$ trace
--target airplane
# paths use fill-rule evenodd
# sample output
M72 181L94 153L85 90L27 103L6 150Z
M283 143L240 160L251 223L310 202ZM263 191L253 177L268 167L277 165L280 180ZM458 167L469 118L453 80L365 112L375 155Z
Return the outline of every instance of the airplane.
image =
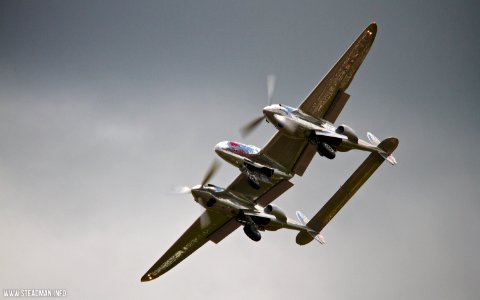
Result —
M303 213L296 212L298 222L288 218L283 210L271 203L294 185L289 181L294 175L302 176L318 149L318 145L303 136L291 134L295 131L283 130L278 124L278 120L288 127L295 122L295 129L301 131L309 125L298 120L303 118L323 124L333 124L349 97L345 92L372 45L377 31L377 25L373 22L360 35L314 90L302 103L296 111L302 116L292 116L265 113L265 117L273 121L275 125L280 127L278 131L262 149L256 147L233 142L221 142L214 148L218 155L240 169L240 173L226 189L208 183L218 169L218 163L214 163L209 169L200 184L191 188L183 188L182 192L190 192L196 202L205 208L204 212L147 272L141 278L142 282L153 280L171 269L209 241L218 243L241 226L248 237L254 241L261 240L261 231L275 231L283 228L297 231L296 244L304 245L314 240L324 244L324 239L320 232L384 161L395 161L392 154L398 145L398 139L392 137L381 141L369 134L370 144L360 149L372 152L366 159L310 221ZM353 146L337 135L349 134L337 132L337 128L329 128L329 133L333 138L341 138L341 143L332 145L341 149ZM324 134L320 140L330 145L332 140L324 139L328 134ZM311 129L318 136L317 132L324 130L327 126Z

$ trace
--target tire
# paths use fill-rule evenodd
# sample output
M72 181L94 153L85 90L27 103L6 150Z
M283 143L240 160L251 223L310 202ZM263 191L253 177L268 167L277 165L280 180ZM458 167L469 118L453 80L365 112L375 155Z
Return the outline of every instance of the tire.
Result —
M243 229L246 235L252 240L256 242L260 241L261 239L261 235L259 231L253 226L255 225L244 225L244 227Z
M320 155L324 156L329 159L334 159L336 155L336 153L334 149L330 144L323 142L322 142L317 145L317 151Z

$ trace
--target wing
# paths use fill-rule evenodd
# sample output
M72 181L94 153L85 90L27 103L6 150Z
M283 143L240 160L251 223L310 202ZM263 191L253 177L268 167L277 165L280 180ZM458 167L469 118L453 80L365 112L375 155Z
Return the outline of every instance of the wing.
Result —
M375 38L377 30L376 24L372 23L365 29L340 59L320 82L317 86L303 102L299 107L300 110L318 119L322 118L330 122L334 123L344 106L348 100L349 96L345 91L348 87L354 76L367 54ZM262 148L261 154L262 154L276 161L287 169L292 171L301 177L315 154L315 147L311 145L304 139L293 139L279 132Z
M385 160L378 152L372 152L367 158L348 179L340 188L320 210L306 225L317 232L321 231L369 178L384 161ZM395 138L388 138L378 146L390 155L397 148L399 141ZM296 237L297 244L303 245L308 243L313 239L307 232L300 232Z
M300 110L318 119L323 118L327 113L335 98L347 89L355 74L368 53L371 46L375 38L377 30L376 24L372 23L365 29L345 53L340 59L320 82L317 86L303 102L299 107Z
M141 279L142 282L153 280L166 272L175 266L202 246L209 240L208 236L227 223L232 218L210 211L205 211L187 230L168 250L147 272Z

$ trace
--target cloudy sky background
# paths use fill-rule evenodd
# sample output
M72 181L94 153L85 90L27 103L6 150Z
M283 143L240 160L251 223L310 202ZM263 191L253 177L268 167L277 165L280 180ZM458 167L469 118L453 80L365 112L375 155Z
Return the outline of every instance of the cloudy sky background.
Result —
M480 206L479 195L480 161L476 155L480 142L478 121L480 82L479 5L473 1L268 1L170 1L1 1L0 14L0 288L65 288L72 299L112 298L213 299L277 298L374 299L478 299L480 271ZM297 106L359 34L373 20L380 26L376 41L348 91L352 97L337 121L352 126L362 137L368 129L381 138L394 135L400 139L396 167L385 164L323 231L328 244L295 245L295 231L266 232L260 243L251 242L240 229L219 244L208 243L181 264L152 283L140 283L140 277L185 230L202 211L189 195L169 195L172 185L196 185L214 158L213 146L221 140L235 140L263 146L276 130L266 124L245 140L239 137L238 128L259 114L266 103L266 75L273 72L278 78L273 102ZM303 177L294 179L295 186L276 201L291 217L297 208L311 217L359 165L368 154L355 152L339 154L333 162L317 156ZM239 172L225 163L212 182L226 187Z

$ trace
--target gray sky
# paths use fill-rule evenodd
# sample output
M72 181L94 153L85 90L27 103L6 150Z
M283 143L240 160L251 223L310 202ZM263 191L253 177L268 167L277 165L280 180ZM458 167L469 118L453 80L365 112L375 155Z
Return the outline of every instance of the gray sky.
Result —
M478 120L480 88L479 5L473 1L265 1L170 1L1 1L0 12L0 288L66 288L71 299L115 298L210 299L280 298L371 299L478 299L480 271L480 207L478 185L480 176ZM239 137L238 128L259 114L266 103L265 76L271 72L278 76L274 102L297 106L370 21L377 21L379 28L376 41L348 91L352 97L337 121L352 126L362 137L368 129L381 138L394 135L400 139L396 168L385 164L323 231L327 243L324 247L314 243L301 247L295 244L295 231L266 232L260 243L251 242L240 229L219 244L209 243L171 271L151 283L140 283L140 277L185 230L202 211L189 195L173 196L167 193L173 185L196 185L215 156L213 146L221 140L235 140L263 146L276 131L266 124L244 141ZM291 217L297 209L311 217L367 156L363 152L339 154L333 162L317 156L303 177L294 179L295 186L276 201ZM225 163L212 182L225 187L239 172Z

